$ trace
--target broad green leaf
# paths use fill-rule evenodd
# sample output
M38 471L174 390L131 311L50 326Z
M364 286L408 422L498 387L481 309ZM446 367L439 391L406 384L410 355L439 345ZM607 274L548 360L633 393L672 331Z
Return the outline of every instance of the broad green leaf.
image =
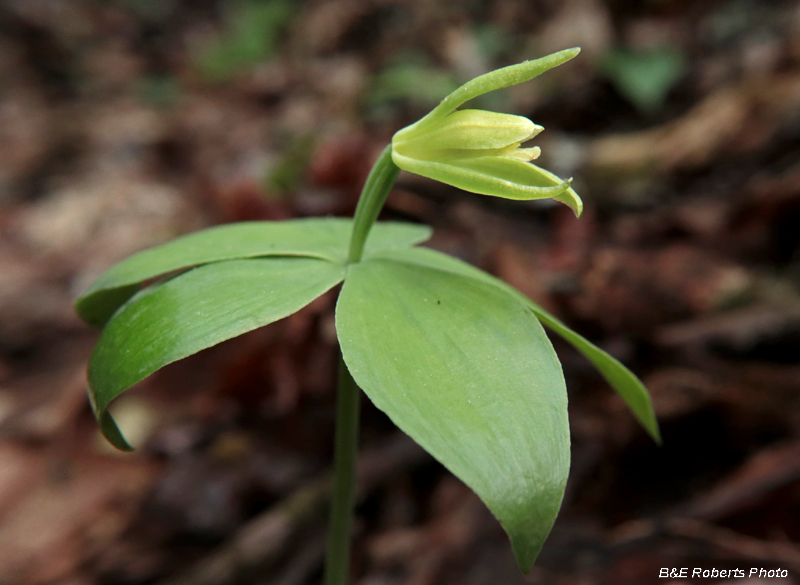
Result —
M292 256L317 258L344 263L347 256L352 220L329 218L314 218L271 222L246 222L214 227L180 237L165 244L136 254L116 265L100 277L76 302L76 309L82 318L94 327L102 327L116 310L139 289L139 283L172 272L208 263L232 259L274 256ZM365 256L377 251L414 245L430 237L430 227L382 221L375 224L366 243Z
M445 254L426 248L415 248L411 249L385 252L375 256L418 266L424 266L476 279L493 285L509 292L526 304L544 325L562 337L589 360L629 407L639 422L657 443L661 445L661 438L658 424L648 392L642 382L626 367L616 359L568 327L564 323L506 283L470 265Z
M121 307L104 329L89 362L88 378L93 407L101 423L101 428L111 442L121 448L127 448L106 412L110 402L121 393L165 365L294 313L340 282L346 270L341 264L313 258L261 258L218 262L196 268L167 281L142 290Z
M474 490L498 518L509 535L520 569L529 571L554 522L561 503L569 467L569 437L566 390L559 361L538 320L516 297L493 285L447 271L386 259L372 259L350 266L336 309L336 326L343 357L353 377L369 398L403 430Z

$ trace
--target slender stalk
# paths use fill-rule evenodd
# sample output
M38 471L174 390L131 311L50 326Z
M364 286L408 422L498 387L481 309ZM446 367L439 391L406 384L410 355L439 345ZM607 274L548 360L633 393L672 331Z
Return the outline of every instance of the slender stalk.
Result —
M325 569L325 585L347 585L348 581L356 478L356 461L359 427L360 390L350 374L340 354L339 364L334 463L335 468Z
M334 475L324 581L325 585L347 585L349 575L351 540L355 497L356 461L359 427L360 390L351 375L340 353L339 362L337 407L334 461ZM355 213L347 263L358 263L361 259L366 239L382 208L400 170L394 163L391 156L393 146L387 145L371 169L364 186Z
M375 222L400 171L392 159L392 145L390 144L383 151L373 166L364 185L354 216L353 229L348 256L348 263L356 263L360 261L365 243L371 227Z

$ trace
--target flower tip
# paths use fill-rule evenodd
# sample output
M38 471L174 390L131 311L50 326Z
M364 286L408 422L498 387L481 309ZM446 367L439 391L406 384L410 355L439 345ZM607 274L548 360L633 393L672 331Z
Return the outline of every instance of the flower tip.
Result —
M570 178L563 182L561 186L565 187L564 191L555 197L554 200L561 202L568 206L573 212L578 219L581 215L583 210L583 203L581 199L571 187L574 179Z
M536 147L526 148L516 148L507 155L516 158L525 162L529 162L538 158L541 154L541 148L537 146Z
M523 142L531 139L535 137L543 131L544 131L544 127L539 125L532 122L531 123L532 127L531 128L531 132L523 141Z

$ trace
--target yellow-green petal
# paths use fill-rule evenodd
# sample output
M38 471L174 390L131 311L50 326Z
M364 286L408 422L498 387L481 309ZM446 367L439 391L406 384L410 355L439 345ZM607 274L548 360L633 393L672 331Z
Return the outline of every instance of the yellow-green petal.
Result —
M533 137L544 129L525 117L479 110L460 110L453 113L428 128L426 132L409 133L404 129L396 133L393 139L393 148L406 156L414 156L414 151L427 151L443 149L490 149L501 148L514 143L520 143Z
M475 193L517 200L527 200L553 198L567 205L579 216L582 210L582 201L570 186L570 181L563 181L555 175L536 166L513 157L505 156L493 156L465 159L459 159L446 162L413 159L394 152L393 157L395 164L402 169Z

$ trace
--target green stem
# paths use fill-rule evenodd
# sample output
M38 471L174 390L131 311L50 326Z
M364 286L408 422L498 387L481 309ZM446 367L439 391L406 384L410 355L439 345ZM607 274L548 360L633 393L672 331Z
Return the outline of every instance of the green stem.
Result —
M392 145L390 144L383 151L373 166L364 185L355 213L348 257L348 263L358 263L361 259L364 246L371 227L375 222L398 175L400 170L394 163L392 159Z
M360 390L350 374L340 354L339 364L334 463L334 479L325 570L325 585L347 585L348 581L351 539L356 480L356 459L358 442Z
M360 390L353 379L340 353L335 440L333 489L325 568L325 585L347 585L349 573L351 540L355 497L357 447L358 443ZM371 169L364 186L355 213L347 263L356 263L360 261L369 231L375 222L400 171L391 158L392 146L388 144Z

